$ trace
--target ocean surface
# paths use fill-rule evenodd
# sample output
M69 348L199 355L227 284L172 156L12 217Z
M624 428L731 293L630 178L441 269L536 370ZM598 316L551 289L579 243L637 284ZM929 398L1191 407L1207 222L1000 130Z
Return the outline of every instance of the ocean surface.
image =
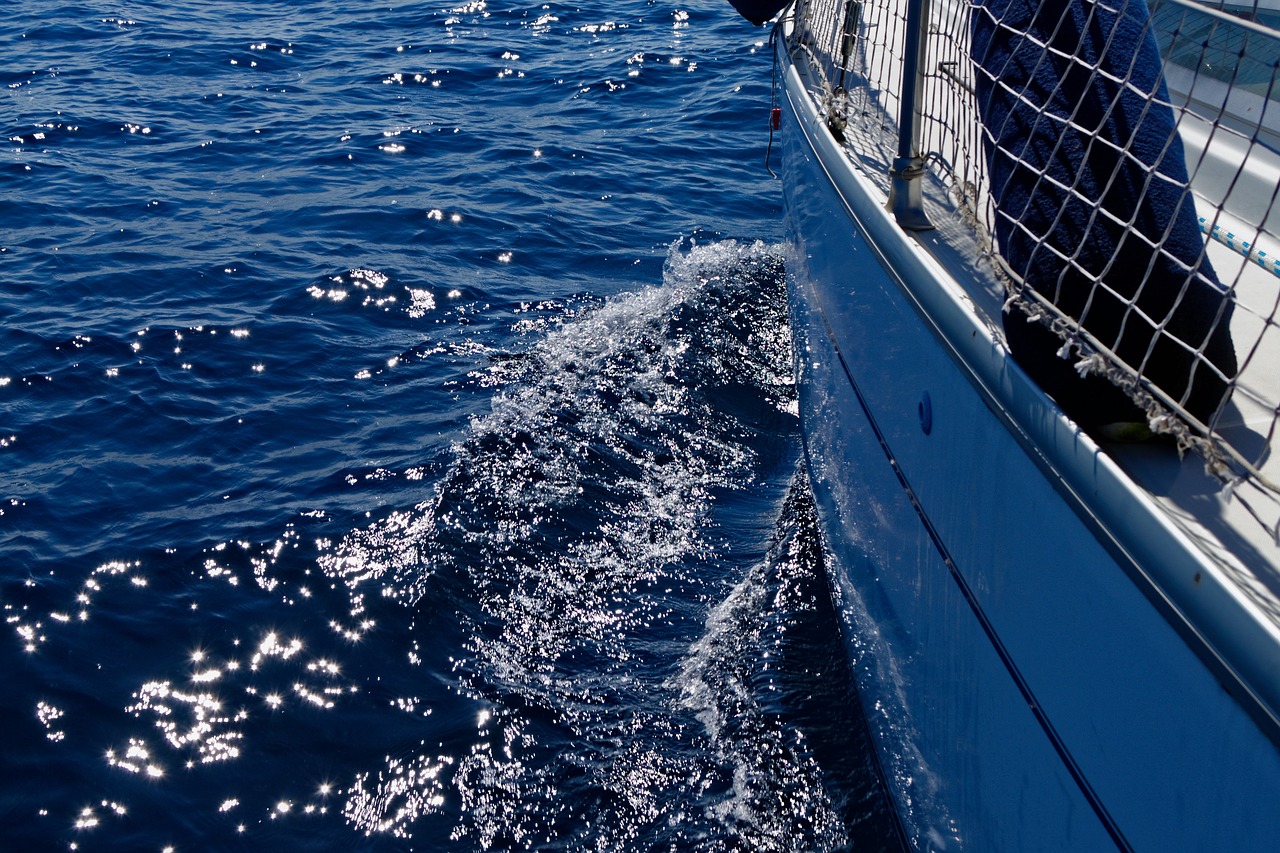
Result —
M292 0L18 0L1 19L4 149L0 189L0 850L415 850L881 850L895 845L827 591L801 459L786 308L781 188L765 167L772 85L767 30L750 27L723 1L548 4Z

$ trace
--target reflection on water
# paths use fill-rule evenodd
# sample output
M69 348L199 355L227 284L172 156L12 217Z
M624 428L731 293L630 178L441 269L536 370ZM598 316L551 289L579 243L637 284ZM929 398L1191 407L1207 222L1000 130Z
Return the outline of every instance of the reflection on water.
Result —
M715 242L723 234L777 236L781 198L762 168L769 88L763 38L724 7L417 5L138 2L106 17L82 5L26 0L7 9L11 68L0 73L13 110L0 205L9 215L0 256L0 468L0 604L6 689L0 692L0 847L28 850L639 849L805 849L835 846L858 822L815 756L821 744L757 677L774 634L743 622L760 574L798 451L780 267L769 247ZM749 699L751 726L707 723ZM701 235L669 256L660 247L678 233ZM771 797L822 778L823 790Z
M795 506L804 485L788 487L799 451L781 266L769 247L725 242L671 250L663 283L591 308L534 306L516 323L530 345L525 351L494 355L472 381L492 390L492 404L453 445L447 465L382 473L421 483L427 497L409 509L388 509L355 524L322 511L304 512L270 542L226 541L187 556L175 550L104 563L79 581L31 579L23 596L6 595L3 607L32 671L21 683L45 685L19 700L45 737L24 748L16 763L43 780L15 810L26 815L21 835L88 849L129 849L140 841L216 847L233 837L257 848L325 849L352 832L369 844L559 849L841 849L877 818L862 794L844 792L814 755L858 748L796 726L797 696L823 692L786 674L810 671L813 651L797 656L796 641L816 631L834 642L834 622L813 622L811 601L822 586L821 565L795 543L816 540ZM334 285L376 294L379 277L355 270Z

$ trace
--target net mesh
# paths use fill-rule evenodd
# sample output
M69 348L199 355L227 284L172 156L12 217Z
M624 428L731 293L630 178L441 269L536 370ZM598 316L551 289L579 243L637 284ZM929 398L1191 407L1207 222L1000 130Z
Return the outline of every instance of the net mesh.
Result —
M1274 491L1263 470L1280 415L1280 213L1276 200L1280 179L1280 2L1263 0L1243 5L1172 0L1077 0L1054 4L1017 0L926 0L918 153L991 260L1005 291L1004 329L1014 356L1079 422L1107 427L1127 420L1176 437L1181 449L1197 449L1213 472L1226 480L1245 478ZM887 168L895 156L907 27L907 0L796 0L792 43L822 84L829 127L887 187Z

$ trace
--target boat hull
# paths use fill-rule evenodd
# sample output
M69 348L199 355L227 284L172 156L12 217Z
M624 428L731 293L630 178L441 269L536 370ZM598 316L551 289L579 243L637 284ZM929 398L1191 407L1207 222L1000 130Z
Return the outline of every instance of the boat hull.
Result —
M928 252L892 222L877 188L853 170L824 127L795 68L786 67L783 149L789 241L789 285L808 467L830 561L832 588L887 782L912 842L920 848L989 850L1256 849L1274 843L1269 809L1280 786L1280 752L1186 637L1187 626L1160 605L1158 590L1133 580L1144 572L1125 539L1089 508L1091 496L1057 475L1026 421L1061 418L1007 358L989 328L974 315L962 341L954 318L940 318L929 307L936 283ZM988 364L1004 361L996 370L974 370L974 352Z

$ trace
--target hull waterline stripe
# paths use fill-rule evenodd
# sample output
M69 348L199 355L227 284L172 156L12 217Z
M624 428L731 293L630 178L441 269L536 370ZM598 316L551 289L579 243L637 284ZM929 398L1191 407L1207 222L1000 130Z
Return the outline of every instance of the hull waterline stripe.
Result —
M908 481L869 407L857 382L838 345L834 332L824 312L819 307L818 312L833 350L881 449L926 532L968 605L1027 705L1081 792L1119 850L1132 851L1131 846L1087 779L1038 701L994 628L969 584L950 555L949 551Z
M1132 847L1063 741L1006 648L914 491L880 428L844 355L828 318L816 300L807 300L814 306L833 350L881 449L933 545L1026 704L1076 785L1118 850L1132 851ZM800 107L794 102L795 96L789 84L785 90L790 117L803 137L803 143L812 151L832 190L840 199L851 224L865 237L869 233L819 153L819 147L811 137L810 123L804 120ZM892 268L879 245L869 238L864 241L875 254L883 270L905 292L905 284L897 280ZM785 37L779 43L778 53L785 49Z

